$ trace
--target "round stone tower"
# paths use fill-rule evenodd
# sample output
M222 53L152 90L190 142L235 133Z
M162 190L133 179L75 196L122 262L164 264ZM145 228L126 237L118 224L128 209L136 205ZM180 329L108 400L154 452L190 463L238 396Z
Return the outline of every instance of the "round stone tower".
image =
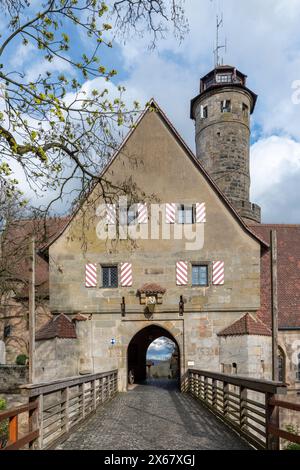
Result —
M261 222L261 210L259 206L250 202L250 171L249 167L250 147L250 116L254 110L257 98L256 94L246 87L246 76L233 67L229 66L218 66L200 80L200 94L191 101L191 118L195 120L196 132L196 155L206 170L227 197L233 206L246 223Z

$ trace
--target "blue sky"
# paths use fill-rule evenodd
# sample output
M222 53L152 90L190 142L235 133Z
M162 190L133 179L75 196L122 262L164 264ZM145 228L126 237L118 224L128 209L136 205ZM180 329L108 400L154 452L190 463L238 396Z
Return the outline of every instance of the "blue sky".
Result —
M147 360L156 360L169 359L174 351L175 343L169 339L165 337L160 337L152 342L149 347L147 353Z
M116 85L121 84L126 86L126 100L129 104L136 99L142 104L153 96L169 117L188 144L194 149L194 125L189 116L190 99L198 94L200 77L212 69L216 12L222 10L224 15L224 28L220 37L227 37L228 48L223 61L235 66L248 75L248 86L260 96L252 120L251 159L251 199L262 206L264 222L300 223L299 187L300 175L300 105L292 102L293 83L300 78L300 41L299 28L300 0L253 0L249 1L231 0L186 0L186 13L191 31L180 44L170 31L164 39L159 41L154 51L148 50L149 38L133 36L124 43L119 37L114 40L112 49L103 48L100 53L105 66L118 69L118 75L108 87L113 95L116 91ZM33 50L12 47L6 59L26 71L29 76L46 69ZM88 39L70 32L75 55L89 47ZM101 78L84 84L85 89L108 86ZM68 73L68 67L56 60L52 66L55 71ZM6 26L3 17L0 23L4 34Z

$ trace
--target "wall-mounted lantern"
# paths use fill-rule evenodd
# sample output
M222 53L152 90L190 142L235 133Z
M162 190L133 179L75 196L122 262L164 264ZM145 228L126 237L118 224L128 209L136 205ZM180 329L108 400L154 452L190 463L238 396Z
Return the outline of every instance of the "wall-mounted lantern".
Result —
M179 306L179 315L182 316L184 315L184 302L182 294L180 297Z
M122 317L125 317L126 311L125 297L122 297L121 308L121 313Z

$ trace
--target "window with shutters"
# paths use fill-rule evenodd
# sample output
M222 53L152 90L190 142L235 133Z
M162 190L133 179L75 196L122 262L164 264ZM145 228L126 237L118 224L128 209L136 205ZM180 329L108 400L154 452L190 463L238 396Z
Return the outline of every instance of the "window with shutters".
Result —
M177 213L177 220L178 224L192 224L196 223L196 216L195 205L188 206L184 205L180 205L178 208Z
M102 266L102 287L107 288L117 288L118 286L118 267L117 265L114 265L110 266Z
M202 264L195 264L193 265L192 266L192 285L195 286L206 287L209 285L208 272L208 265Z
M137 224L138 216L138 210L137 205L133 205L126 207L121 207L119 213L120 221L120 225L126 226L127 225Z
M221 102L221 112L224 113L231 112L231 101L229 100L225 100Z

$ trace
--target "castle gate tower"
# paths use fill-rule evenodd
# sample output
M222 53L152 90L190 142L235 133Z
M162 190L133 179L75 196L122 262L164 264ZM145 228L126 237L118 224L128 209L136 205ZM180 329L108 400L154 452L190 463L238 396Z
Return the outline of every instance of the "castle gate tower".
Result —
M250 149L250 116L254 111L257 95L246 87L246 76L233 67L220 65L201 79L200 84L200 94L191 101L191 118L195 120L196 132L196 155L211 177L220 188L246 223L261 222L261 210L259 206L250 202L250 171L249 167Z

